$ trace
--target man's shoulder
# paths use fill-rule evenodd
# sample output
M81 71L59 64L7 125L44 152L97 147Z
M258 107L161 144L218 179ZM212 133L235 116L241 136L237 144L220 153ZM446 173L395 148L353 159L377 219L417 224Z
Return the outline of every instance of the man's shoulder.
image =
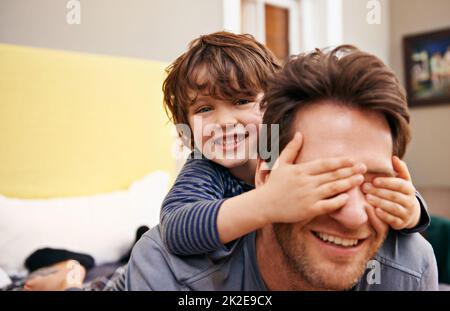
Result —
M128 266L127 279L127 288L130 290L187 290L195 288L197 283L203 283L205 279L213 279L215 274L221 275L220 271L229 261L231 255L238 252L238 248L242 248L242 243L236 243L234 248L227 251L218 251L211 254L188 256L177 256L170 253L165 247L160 234L158 225L144 234L136 244L133 250Z
M428 241L423 236L418 233L406 234L408 235L402 234L396 231L390 230L390 231L385 241L375 257L384 264L401 270L414 276L420 277L429 267L430 263L434 262L434 252L432 247Z
M405 235L391 229L386 239L374 258L378 265L368 265L363 283L361 288L367 290L433 290L437 289L437 274L436 261L434 256L434 252L430 244L418 233Z

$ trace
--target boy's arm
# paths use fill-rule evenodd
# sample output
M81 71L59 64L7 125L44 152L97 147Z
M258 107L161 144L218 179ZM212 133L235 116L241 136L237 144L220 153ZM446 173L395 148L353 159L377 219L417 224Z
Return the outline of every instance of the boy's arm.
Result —
M184 166L177 178L174 185L167 195L163 202L160 217L161 237L165 245L170 252L179 255L190 255L204 253L220 249L223 245L220 240L216 224L217 213L224 200L224 192L225 186L221 175L216 166L215 166L207 160L201 159L194 160L189 159Z
M224 198L225 186L220 173L212 163L206 160L188 160L179 175L174 185L163 202L160 219L162 240L169 251L178 255L191 255L211 252L225 247L225 245L265 225L268 221L262 210L267 201L263 199L263 190L257 189L229 198Z
M415 227L408 229L402 229L400 232L404 234L408 234L420 232L424 232L428 227L430 223L430 216L428 212L427 205L424 199L423 199L418 191L416 191L416 197L420 205L420 218L418 223Z
M237 196L230 198L223 202L217 216L217 224L220 240L225 244L241 237L264 226L269 223L269 219L266 215L263 210L267 204L264 192L260 187Z

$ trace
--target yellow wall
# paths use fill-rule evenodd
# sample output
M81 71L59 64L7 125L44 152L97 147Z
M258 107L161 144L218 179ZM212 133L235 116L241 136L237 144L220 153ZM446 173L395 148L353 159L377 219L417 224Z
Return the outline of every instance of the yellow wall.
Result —
M0 44L0 194L13 197L38 198L94 194L126 188L133 181L153 170L165 170L174 175L175 163L170 151L172 144L171 127L163 110L161 88L166 64L141 60L58 51Z

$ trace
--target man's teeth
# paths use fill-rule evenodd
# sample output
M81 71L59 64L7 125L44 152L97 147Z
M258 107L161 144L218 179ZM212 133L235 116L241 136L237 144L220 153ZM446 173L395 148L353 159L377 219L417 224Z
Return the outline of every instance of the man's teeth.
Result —
M321 239L322 240L326 242L332 243L338 245L346 247L351 247L356 245L357 243L358 245L358 240L352 239L345 239L326 234L325 233L315 232L315 235Z

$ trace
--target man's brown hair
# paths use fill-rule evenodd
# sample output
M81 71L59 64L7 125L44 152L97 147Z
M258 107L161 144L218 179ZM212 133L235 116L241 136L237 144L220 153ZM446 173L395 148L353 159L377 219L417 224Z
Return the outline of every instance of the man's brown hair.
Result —
M342 45L328 52L317 49L313 52L292 57L278 74L272 79L261 103L261 108L266 110L263 117L263 124L279 124L279 150L283 150L286 145L292 138L294 133L293 128L297 111L301 108L325 100L332 100L342 104L364 110L376 111L384 115L390 127L393 144L393 154L403 158L410 137L409 116L405 92L395 75L380 59L353 46L347 45ZM267 137L260 137L267 142L267 150L271 150L271 136L270 127L268 127Z
M265 92L269 78L280 68L278 61L269 49L255 40L250 34L235 34L227 32L218 32L201 36L190 43L188 50L175 60L166 70L168 75L163 84L164 102L164 107L170 119L176 124L188 124L188 107L195 100L195 96L200 93L224 100L236 100L241 96L254 97L260 91ZM202 71L208 75L205 83L198 84L198 75Z

